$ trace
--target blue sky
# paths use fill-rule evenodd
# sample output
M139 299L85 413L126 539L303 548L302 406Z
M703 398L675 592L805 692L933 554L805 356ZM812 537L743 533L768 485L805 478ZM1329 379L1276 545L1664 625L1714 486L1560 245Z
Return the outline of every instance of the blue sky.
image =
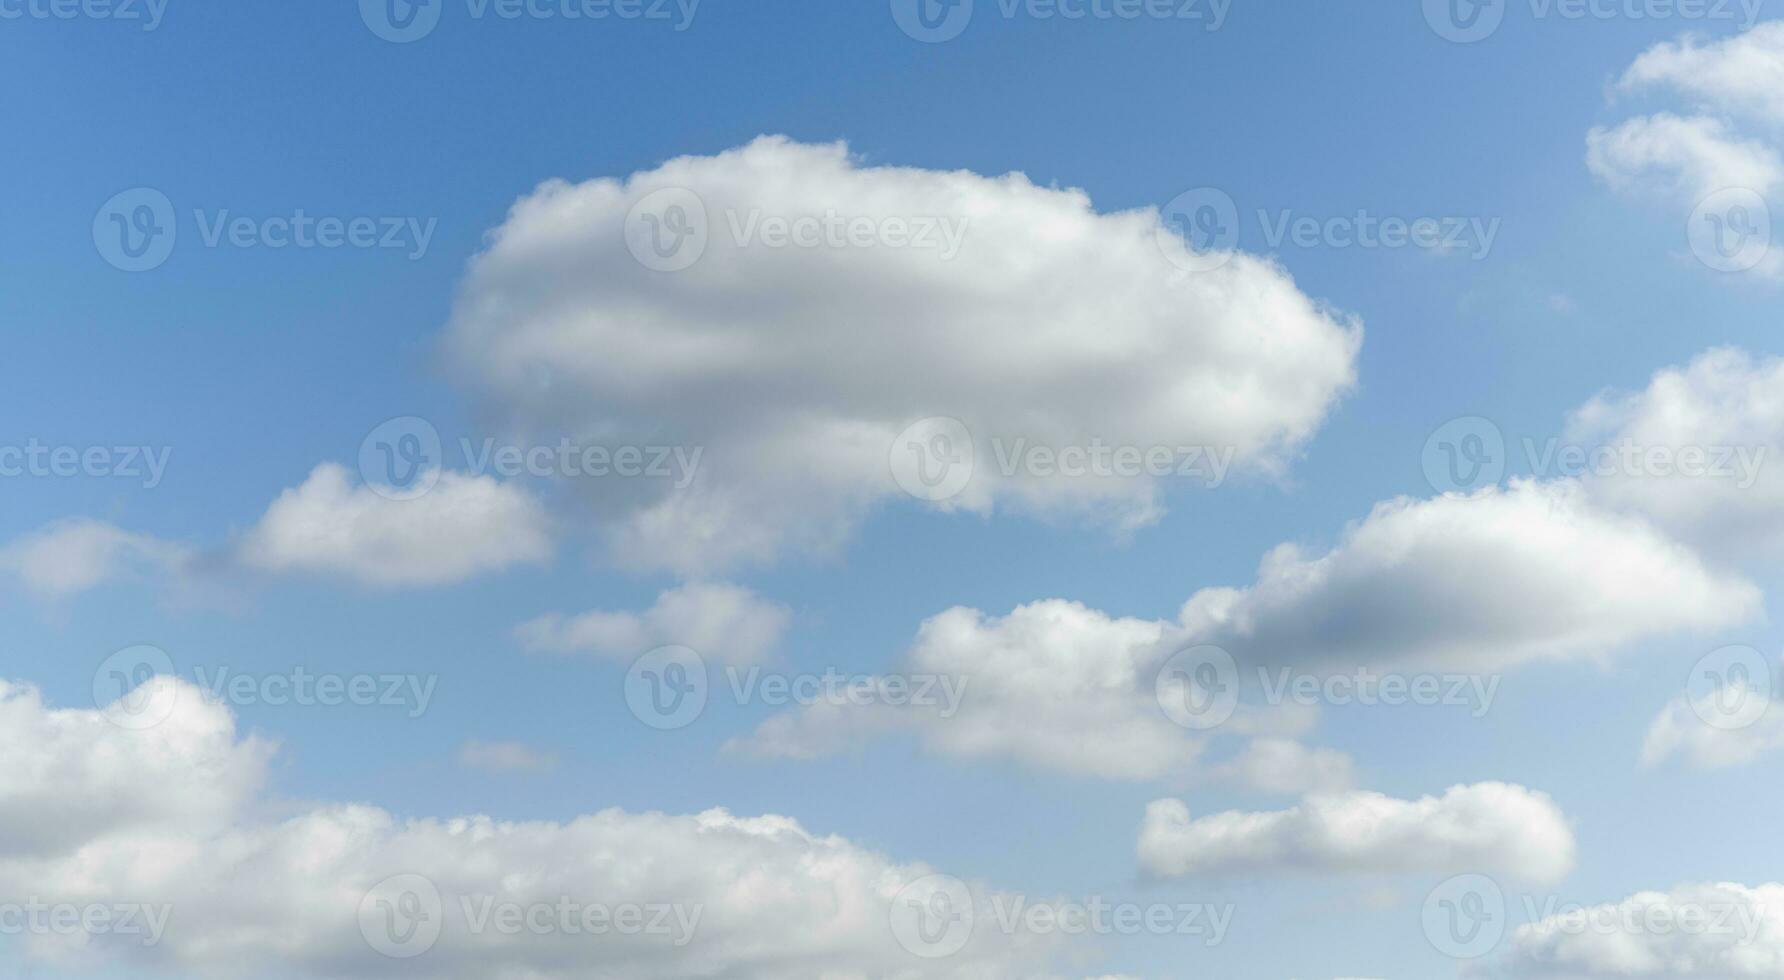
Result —
M1778 276L1707 269L1686 244L1693 204L1739 162L1616 126L1662 114L1719 121L1722 143L1774 162L1784 121L1762 70L1677 71L1622 85L1638 56L1689 33L1712 54L1766 17L1632 16L1623 4L1577 19L1511 0L1498 31L1475 44L1446 41L1417 2L1231 6L1221 19L1066 19L981 1L956 39L914 40L883 4L700 2L690 20L503 18L444 0L436 29L409 44L383 40L353 3L197 6L171 0L158 25L1 4L0 68L10 133L0 253L0 318L8 328L1 445L170 449L164 476L0 477L0 676L37 686L53 708L93 711L100 662L139 643L165 650L179 671L433 678L427 707L229 703L237 728L280 743L234 824L259 827L335 800L414 817L566 822L593 812L783 814L815 834L1035 901L1080 900L1230 906L1233 924L1219 944L1163 935L1089 937L1045 961L905 957L889 938L785 963L720 942L698 975L1054 976L1421 977L1478 969L1435 948L1420 919L1428 893L1464 870L1502 879L1519 924L1524 894L1593 906L1695 883L1784 881L1769 827L1775 754L1695 766L1686 752L1643 766L1643 741L1704 654L1741 643L1776 665L1780 635L1764 618L1779 574L1757 543L1773 540L1770 478L1725 493L1735 530L1690 514L1701 488L1641 473L1581 482L1531 466L1521 441L1562 438L1572 415L1606 389L1635 396L1605 429L1656 444L1776 449ZM784 674L897 672L928 619L960 606L994 618L1047 598L1163 627L1162 644L1197 634L1178 608L1202 588L1253 586L1265 554L1287 541L1342 568L1347 528L1405 496L1414 558L1362 554L1329 601L1259 607L1309 649L1336 628L1355 635L1321 664L1499 678L1491 710L1323 704L1295 742L1348 756L1344 785L1323 761L1298 772L1342 804L1367 790L1401 802L1496 782L1559 826L1546 837L1376 867L1299 851L1281 867L1205 858L1209 870L1167 875L1136 860L1136 837L1154 800L1182 799L1191 813L1289 811L1310 793L1170 766L1137 779L1048 762L1051 728L1077 726L1091 756L1129 752L1062 703L1015 708L1039 748L948 751L948 719L881 735L813 728L841 754L821 759L758 758L735 747L780 709L714 702L694 725L663 733L627 710L627 667L651 646L692 643L686 617L531 652L515 628L549 614L640 611L689 582L734 586L775 621L757 663ZM471 529L363 486L362 443L382 422L424 418L450 449L461 438L552 445L567 425L657 442L730 432L707 466L810 516L765 555L668 558L615 530L634 488L528 475L476 485L494 516ZM811 453L792 475L759 422L742 400L845 413L830 385L894 414L1044 419L1035 429L1146 445L1177 436L1225 440L1256 461L1213 490L1168 477L1145 485L1156 512L1123 531L1043 478L940 503L858 486L806 502L800 493L853 479L854 457L791 425ZM938 287L883 249L806 263L732 243L684 277L611 262L622 226L578 227L661 182L749 201L750 183L837 188L834 206L932 208L978 199L964 237L977 279ZM214 963L184 939L63 959L19 935L0 936L0 957L23 976L262 975L519 976L531 953L446 945L412 961L385 959L321 914L316 958L252 947ZM1119 219L1215 187L1235 205L1239 258L1208 274L1292 324L1233 328L1235 299L1196 295L1166 328L1127 260ZM1279 369L1260 437L1206 400L1155 422L1121 406L1191 339L1223 330L1215 370ZM1514 489L1469 485L1507 513L1428 512L1433 431L1472 416L1506 439L1510 477L1587 487L1525 512ZM959 296L983 291L996 311L1058 281L1085 305L1072 316L991 334L964 369L909 375ZM398 221L399 248L206 246L207 222L308 215ZM136 187L164 194L178 231L166 262L132 274L106 261L104 205ZM1493 230L1490 249L1368 248L1335 239L1325 223L1362 214ZM658 362L682 316L739 333L767 381ZM503 337L617 309L639 312L637 344L530 355ZM28 557L18 544L79 518L120 534L80 588L42 585L66 541ZM910 300L911 340L880 349L857 335L896 320L850 291ZM276 534L274 516L377 535L318 558L307 526ZM1008 285L981 273L1021 266L1028 246L1072 276ZM1240 665L1311 662L1234 627ZM620 202L570 204L536 187L611 181ZM466 742L528 748L539 764L467 764ZM18 858L0 886L54 892L53 871ZM896 351L884 377L829 368L859 349ZM1432 660L1388 648L1453 633L1468 651ZM353 488L332 512L314 473L332 462ZM1493 955L1526 972L1545 949L1508 938ZM1665 426L1675 398L1698 400L1700 431ZM778 326L758 309L831 311L834 320ZM1316 218L1312 240L1273 240L1272 222ZM1542 583L1560 566L1584 594L1558 597ZM665 957L634 975L697 975ZM945 198L924 172L967 173ZM556 375L534 394L509 366ZM755 162L726 152L778 135ZM1116 641L1096 634L1073 655L1095 657ZM837 527L831 547L784 542ZM745 277L700 279L733 259ZM1097 506L1128 507L1131 481ZM1755 43L1777 73L1784 47ZM1555 870L1556 833L1576 852ZM531 197L538 225L509 209ZM1034 186L1005 198L1012 171Z

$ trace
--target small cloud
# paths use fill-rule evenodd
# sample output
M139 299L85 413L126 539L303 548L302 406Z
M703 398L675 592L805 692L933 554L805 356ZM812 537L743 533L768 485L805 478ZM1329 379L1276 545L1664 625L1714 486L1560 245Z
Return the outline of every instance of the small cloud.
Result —
M486 742L468 739L460 748L458 756L459 763L467 768L496 772L537 772L555 768L557 761L555 757L518 742Z

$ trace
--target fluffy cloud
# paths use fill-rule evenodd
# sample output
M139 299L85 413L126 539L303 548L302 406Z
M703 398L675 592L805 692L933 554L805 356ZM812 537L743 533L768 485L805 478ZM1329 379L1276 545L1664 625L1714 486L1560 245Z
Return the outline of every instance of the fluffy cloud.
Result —
M1643 891L1618 902L1563 911L1515 929L1504 952L1493 965L1499 975L1578 980L1601 977L1623 980L1728 980L1776 976L1784 970L1784 885L1769 883L1751 887L1734 883L1684 884L1667 891Z
M1726 628L1756 615L1761 593L1745 580L1707 568L1693 552L1659 533L1640 519L1596 507L1576 483L1514 481L1510 486L1420 500L1401 499L1379 504L1365 520L1350 526L1334 549L1313 557L1294 544L1281 545L1264 557L1255 584L1245 589L1204 589L1183 607L1183 624L1193 640L1223 646L1244 662L1298 662L1347 670L1359 665L1493 671L1536 659L1602 655L1642 637L1682 630Z
M1159 515L1157 479L1001 472L991 440L1046 446L1216 447L1251 472L1281 468L1352 384L1361 328L1306 298L1276 265L1238 254L1216 270L1191 273L1170 262L1190 255L1152 209L1099 215L1082 192L1037 186L1024 177L865 166L843 147L765 138L713 157L682 157L628 178L546 183L516 205L467 274L444 344L462 379L497 417L530 437L706 448L699 478L682 492L638 481L593 503L621 561L703 575L722 564L835 547L873 505L900 494L890 472L894 441L913 421L945 415L966 424L977 462L970 484L942 505L984 513L1002 507L1137 526ZM957 234L950 248L869 246L775 247L759 237L764 221L828 218L869 228L934 224ZM692 266L673 272L648 270L639 260L668 228L685 230ZM966 447L957 440L944 448L962 460Z
M1775 226L1769 239L1751 241L1748 232L1760 229L1760 219L1750 212L1756 203L1775 211L1784 197L1784 161L1779 158L1784 132L1784 21L1773 21L1732 37L1708 43L1694 37L1655 46L1635 60L1616 86L1618 94L1667 92L1689 105L1688 116L1665 111L1633 118L1612 127L1596 127L1588 134L1588 167L1612 188L1640 196L1659 195L1709 210L1692 218L1692 246L1706 262L1729 271L1753 270L1759 275L1784 276L1784 249L1778 246ZM1714 225L1697 224L1718 217L1743 234L1725 243ZM1713 194L1737 189L1742 193L1712 198Z
M260 785L271 746L258 739L237 740L233 721L227 710L206 703L196 689L159 677L137 693L149 703L181 694L182 707L148 737L115 724L96 710L51 710L35 688L0 681L0 829L0 862L30 858L65 859L83 843L98 836L219 826Z
M116 960L124 968L226 976L388 976L533 980L578 977L970 977L1037 972L1055 945L1050 937L977 929L960 952L941 960L920 959L899 946L889 922L903 887L933 873L925 865L896 863L839 837L814 835L784 816L744 818L719 810L684 816L610 810L562 823L402 819L370 806L321 805L278 821L254 820L249 798L265 767L264 745L236 738L232 716L185 683L164 678L153 681L175 697L169 720L138 732L115 728L102 711L56 711L25 688L0 688L0 892L55 905L142 905L172 911L163 935L152 946L123 935L37 935L22 937L31 958ZM510 903L541 910L549 927L566 902L578 920L585 905L640 906L650 923L657 907L669 908L656 934L475 929L482 910ZM430 946L408 934L417 910L442 929ZM426 953L403 963L382 954L391 950Z
M47 599L67 598L115 580L130 578L154 578L177 572L191 557L185 546L141 534L129 532L107 523L82 518L57 522L0 548L0 572L10 573L31 595Z
M1142 870L1159 877L1287 872L1369 873L1374 872L1478 872L1504 874L1539 883L1555 882L1573 867L1574 839L1565 817L1547 795L1503 782L1453 787L1441 796L1405 801L1370 792L1313 795L1288 810L1269 812L1225 812L1194 819L1185 803L1170 798L1149 804L1140 833L1138 855Z
M923 622L895 677L910 681L912 691L933 680L928 703L892 704L892 697L852 701L840 695L769 719L747 738L732 742L730 749L764 757L806 759L843 751L870 738L901 732L915 734L928 751L954 759L1009 759L1031 767L1118 780L1149 780L1189 776L1205 769L1200 763L1207 739L1171 721L1156 701L1155 677L1170 652L1168 623L1111 617L1077 603L1055 600L1020 606L1005 617L988 617L976 609L954 608ZM1313 752L1279 738L1207 774L1265 788L1304 789L1350 779L1350 759L1335 751ZM1280 734L1304 729L1307 719L1295 713L1244 711L1224 729L1234 735Z
M899 676L948 678L965 691L957 707L824 701L772 718L732 748L772 757L811 758L894 732L914 732L930 751L957 758L1007 758L1038 767L1117 779L1144 780L1189 776L1232 779L1256 788L1296 792L1347 787L1354 778L1348 758L1285 740L1306 730L1307 715L1256 696L1270 685L1257 672L1284 667L1318 676L1367 669L1493 672L1538 659L1603 656L1639 639L1680 631L1722 629L1759 612L1760 591L1739 577L1710 570L1692 553L1637 518L1595 507L1576 483L1561 481L1386 503L1349 528L1333 550L1312 557L1291 543L1271 551L1250 588L1206 588L1185 602L1179 622L1118 618L1064 599L1029 603L1000 618L962 607L926 620L899 668ZM1207 737L1176 725L1160 707L1159 673L1176 650L1211 644L1234 654L1239 689L1252 695L1218 731L1265 738L1224 763L1203 760Z
M1609 506L1638 512L1672 534L1709 552L1736 558L1770 556L1784 543L1784 459L1774 458L1784 444L1784 358L1755 359L1744 351L1724 348L1707 351L1682 367L1669 367L1656 373L1646 389L1633 393L1602 393L1575 412L1567 428L1568 441L1581 445L1632 446L1645 454L1659 449L1674 461L1698 460L1690 473L1618 470L1586 477L1591 496Z
M568 617L553 613L518 626L515 634L525 648L531 651L558 654L582 654L615 659L632 659L657 646L674 645L689 647L707 658L738 665L758 662L777 646L792 616L785 606L762 599L746 588L718 583L691 583L661 593L653 605L643 612L595 611Z
M547 559L553 550L544 509L518 486L487 477L444 472L429 492L413 499L395 499L354 481L344 466L328 463L317 466L301 486L284 491L239 542L239 558L249 567L269 572L337 575L373 586L437 585L462 580L474 574Z

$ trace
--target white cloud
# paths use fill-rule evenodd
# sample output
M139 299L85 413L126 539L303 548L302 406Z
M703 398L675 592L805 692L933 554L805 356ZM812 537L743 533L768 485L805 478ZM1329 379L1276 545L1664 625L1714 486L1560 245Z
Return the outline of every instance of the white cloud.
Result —
M1269 812L1230 811L1192 819L1186 803L1169 798L1149 804L1139 837L1138 856L1143 871L1162 878L1201 874L1467 872L1505 874L1541 884L1556 881L1572 868L1575 840L1564 816L1547 795L1510 784L1490 782L1450 788L1443 796L1405 801L1366 791L1312 795L1288 810Z
M233 718L183 681L154 680L177 695L170 719L140 732L114 728L100 711L52 711L30 691L7 687L0 707L0 895L32 896L45 904L139 904L172 909L164 935L152 946L120 936L25 936L19 948L30 959L114 962L126 971L163 970L184 975L387 976L529 980L581 977L925 978L1029 975L1039 971L1057 944L1053 937L977 929L960 952L941 960L920 959L899 946L888 923L902 886L933 872L922 864L898 863L839 837L814 835L781 815L743 819L720 809L686 816L608 810L569 821L509 823L478 817L404 820L369 805L319 805L278 821L258 820L250 797L264 767L264 746L235 738ZM527 906L674 906L663 935L477 930L470 925L485 900ZM438 941L421 957L403 964L382 955L367 937L389 944L379 906L364 901L377 884L400 873L424 875L441 897ZM993 894L974 884L976 900Z
M1714 226L1690 229L1694 249L1711 266L1729 271L1753 270L1762 276L1784 276L1784 247L1780 249L1774 220L1770 239L1752 240L1749 234L1762 229L1759 217L1751 213L1755 201L1764 202L1775 213L1784 196L1784 160L1779 159L1784 134L1784 97L1779 94L1784 76L1784 22L1774 21L1728 39L1707 44L1694 37L1656 46L1637 58L1614 89L1619 94L1659 91L1674 95L1686 104L1685 115L1664 111L1631 119L1611 127L1596 127L1588 134L1588 168L1614 189L1639 196L1661 195L1689 207L1709 208L1704 215L1693 214L1692 221L1721 219L1741 235L1725 240ZM1716 198L1710 195L1734 189L1749 193Z
M1083 192L1036 186L1024 177L865 166L843 147L766 138L713 157L683 157L629 178L547 183L517 203L468 273L445 343L459 374L499 419L537 438L705 447L699 479L683 491L636 480L594 502L620 561L702 575L731 562L767 562L786 552L833 549L872 506L900 495L890 474L892 443L909 424L929 416L957 417L972 431L978 464L969 487L943 506L985 513L1001 507L1133 527L1161 513L1156 480L1002 475L990 443L994 436L1054 447L1104 445L1229 447L1243 470L1274 472L1308 439L1352 381L1361 328L1309 300L1276 265L1240 254L1215 271L1186 273L1164 258L1155 209L1098 215ZM771 248L733 233L761 218L826 216L966 222L958 253L907 247ZM705 214L708 241L698 263L680 272L649 271L629 252L650 230L627 215L650 194L675 187L697 193L678 216Z
M1586 484L1593 498L1609 506L1641 513L1659 526L1709 553L1737 558L1770 556L1784 543L1784 458L1776 457L1784 445L1784 358L1755 359L1742 350L1723 348L1705 352L1683 367L1669 367L1656 373L1644 391L1600 394L1575 412L1567 425L1567 440L1580 445L1632 446L1644 453L1660 448L1682 463L1687 452L1699 453L1703 475L1623 470L1589 475Z
M1644 765L1656 766L1679 754L1690 763L1701 768L1725 768L1749 764L1765 754L1784 747L1784 708L1772 702L1767 710L1750 724L1738 726L1711 724L1720 710L1713 700L1717 695L1708 693L1697 696L1682 695L1670 702L1651 722L1643 743L1641 757ZM1750 697L1756 692L1744 692Z
M1678 116L1664 113L1630 120L1611 128L1595 127L1588 135L1588 165L1593 174L1616 189L1633 192L1657 191L1689 202L1724 188L1747 188L1764 193L1784 180L1784 164L1770 145L1740 137L1731 125L1715 118Z
M1760 611L1760 591L1742 578L1709 570L1695 554L1636 518L1595 507L1576 483L1515 481L1507 488L1379 504L1366 519L1347 528L1336 548L1314 557L1293 544L1280 545L1264 558L1255 584L1245 589L1205 588L1186 603L1182 617L1190 639L1227 648L1243 663L1298 663L1348 669L1359 665L1496 672L1531 660L1599 656L1642 638L1684 630L1718 630L1752 618Z
M888 698L861 705L840 696L773 717L746 738L733 741L728 749L769 758L808 759L846 751L868 740L894 733L912 733L932 753L956 759L1009 759L1034 768L1119 780L1182 778L1196 774L1208 739L1169 720L1156 701L1154 683L1159 667L1174 648L1164 642L1170 624L1109 616L1075 602L1048 600L1019 607L1004 617L989 617L977 610L957 607L926 620L894 676L918 684L932 682L930 703L893 706ZM1302 753L1275 745L1212 775L1246 783L1289 784L1296 790L1334 778L1349 778L1350 761L1339 752ZM1245 709L1222 730L1233 735L1281 734L1306 728L1304 713Z
M65 599L115 580L164 577L178 572L190 558L189 548L147 535L129 532L108 523L87 519L59 521L0 548L0 571L11 573L28 592L43 599Z
M1515 929L1494 965L1496 974L1574 980L1602 977L1634 980L1729 980L1777 976L1784 968L1784 885L1769 883L1751 887L1733 883L1682 884L1669 891L1642 891L1618 902L1561 911Z
M1739 34L1708 43L1689 35L1675 42L1658 44L1637 58L1618 83L1620 90L1632 91L1656 88L1672 88L1704 104L1784 126L1784 21L1771 21Z
M138 692L152 703L179 695L179 709L147 735L118 726L95 710L51 710L35 688L0 681L0 829L0 862L30 858L65 859L85 841L104 835L188 828L201 831L217 828L259 787L272 746L258 739L236 740L233 720L226 709L206 703L196 688L159 677Z
M444 472L429 492L413 499L393 499L354 481L344 467L327 462L316 467L300 487L285 490L240 541L239 556L247 566L268 572L336 575L374 586L436 585L460 581L478 573L547 559L553 551L543 508L519 487L487 477Z
M552 756L523 743L510 741L489 742L477 740L467 740L459 749L458 757L460 764L470 768L496 772L536 772L551 769L556 765L556 759Z
M690 583L661 593L650 608L641 612L595 611L573 616L550 614L525 623L515 629L517 637L528 651L558 654L586 654L598 657L629 660L662 645L688 646L706 658L740 666L761 661L778 645L792 617L786 606L762 599L747 588L719 583Z
M1223 763L1203 759L1209 737L1176 725L1160 708L1155 681L1172 653L1208 643L1235 655L1240 691L1265 689L1256 670L1282 665L1319 675L1359 669L1495 672L1534 660L1606 656L1637 640L1681 631L1725 629L1759 613L1761 593L1745 579L1708 570L1697 556L1636 518L1595 508L1576 484L1563 481L1381 504L1327 553L1311 557L1292 544L1269 552L1252 587L1203 589L1183 605L1180 622L1118 618L1067 600L1035 601L999 618L958 607L925 621L896 676L947 678L964 690L957 709L825 701L773 717L730 748L767 757L810 759L899 732L915 733L927 750L958 759L1009 758L1030 766L1115 779L1213 778L1286 793L1341 788L1355 781L1349 759L1338 752L1308 748L1286 738L1304 733L1313 713L1252 696L1217 733L1264 738Z

